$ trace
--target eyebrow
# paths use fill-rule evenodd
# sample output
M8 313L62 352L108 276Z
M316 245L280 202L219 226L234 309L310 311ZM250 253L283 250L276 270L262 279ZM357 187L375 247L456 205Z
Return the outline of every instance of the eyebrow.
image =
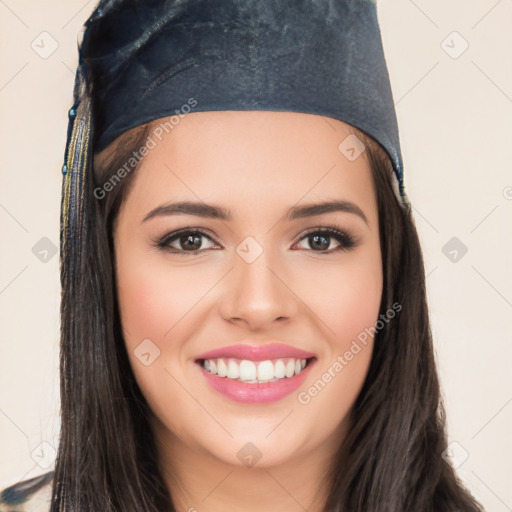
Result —
M203 203L185 201L187 202L180 202L166 203L158 206L149 212L144 218L142 222L145 222L157 216L178 215L182 214L229 221L233 219L230 211L220 207ZM368 226L368 221L366 216L359 206L349 201L340 200L296 206L289 209L284 218L286 220L293 220L335 212L342 212L349 213L359 216Z

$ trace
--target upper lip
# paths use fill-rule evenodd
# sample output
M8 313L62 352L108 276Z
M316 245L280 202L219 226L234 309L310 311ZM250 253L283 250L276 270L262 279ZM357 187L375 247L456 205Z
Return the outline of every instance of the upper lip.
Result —
M206 352L196 357L196 360L212 359L219 358L230 358L243 359L255 361L261 361L273 359L289 358L304 359L315 357L315 354L281 343L272 343L261 345L260 341L257 345L247 343L228 346L223 347Z

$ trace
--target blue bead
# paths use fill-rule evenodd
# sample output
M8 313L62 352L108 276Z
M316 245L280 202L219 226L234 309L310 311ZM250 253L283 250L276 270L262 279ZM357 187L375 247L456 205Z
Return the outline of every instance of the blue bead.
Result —
M69 118L72 119L76 117L76 109L75 107L71 107L68 113Z
M67 174L68 170L68 168L66 164L64 164L62 168L62 174L65 175Z

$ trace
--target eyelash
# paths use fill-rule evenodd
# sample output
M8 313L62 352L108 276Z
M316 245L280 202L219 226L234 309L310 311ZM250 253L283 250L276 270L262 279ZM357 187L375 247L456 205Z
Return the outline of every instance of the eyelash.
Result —
M332 226L325 227L316 227L309 230L294 244L299 243L311 235L315 234L326 235L335 239L340 245L336 248L328 250L323 250L315 251L312 249L298 249L321 254L331 254L335 252L349 251L356 247L357 243L355 239L348 231L344 231ZM160 238L153 241L153 246L158 250L164 250L173 254L184 255L195 255L212 249L201 249L193 251L189 251L169 247L169 245L183 235L188 234L203 236L215 244L220 245L209 235L200 229L188 227L187 228L167 234Z

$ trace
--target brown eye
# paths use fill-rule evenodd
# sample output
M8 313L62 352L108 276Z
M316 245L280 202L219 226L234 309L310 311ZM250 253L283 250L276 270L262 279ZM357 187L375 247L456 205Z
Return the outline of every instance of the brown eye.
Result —
M308 242L311 248L315 249L324 250L328 250L330 245L331 237L330 235L322 235L314 234L307 237Z
M157 242L157 247L176 253L188 253L192 254L212 248L212 245L205 247L203 240L209 240L210 244L214 244L211 238L202 231L187 230L176 233L172 233L165 236Z
M201 235L191 234L186 235L181 235L177 240L183 249L187 250L199 250L202 244Z
M338 251L349 250L356 246L355 239L347 233L331 228L325 229L317 229L306 234L299 243L305 241L308 247L302 247L300 248L310 249L315 252L321 252L328 253ZM331 247L333 240L337 242L339 246Z

